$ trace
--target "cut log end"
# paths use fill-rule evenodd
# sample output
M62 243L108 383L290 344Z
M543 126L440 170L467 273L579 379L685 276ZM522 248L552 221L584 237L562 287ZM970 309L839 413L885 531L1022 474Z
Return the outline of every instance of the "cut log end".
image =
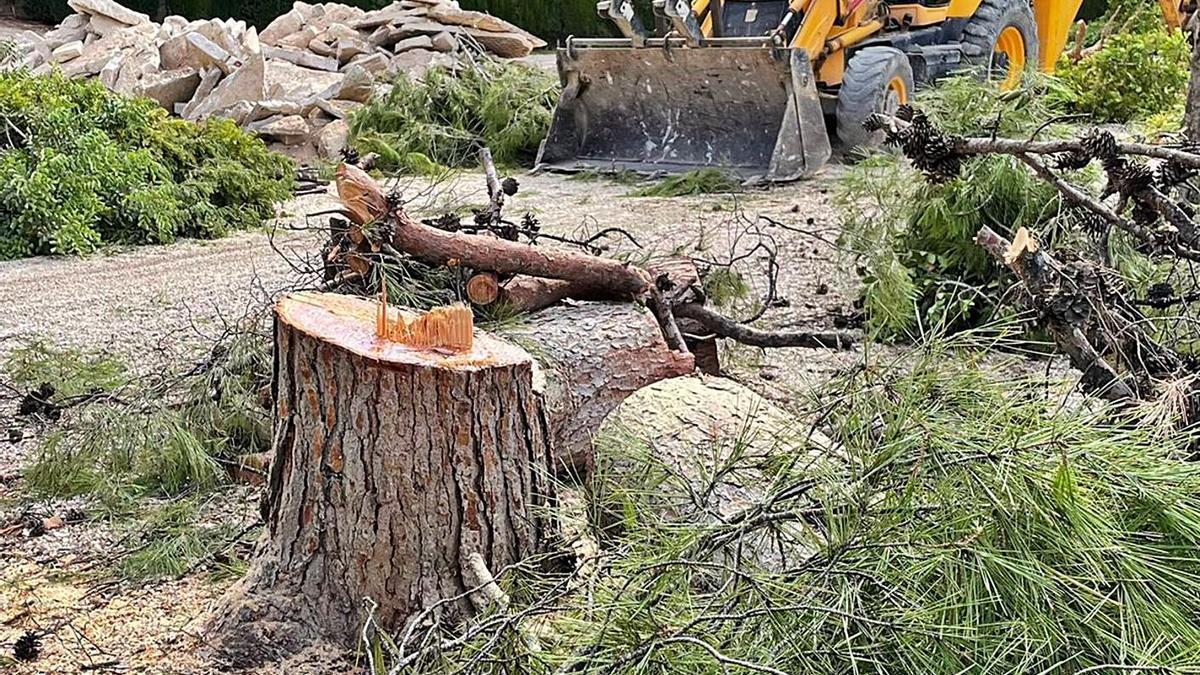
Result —
M472 330L469 307L441 308L423 316L395 308L389 308L385 320L390 329L387 337L380 337L379 305L376 301L328 293L297 293L282 299L277 306L278 319L291 328L384 366L417 365L460 370L474 370L530 363L530 356L523 349ZM394 329L401 323L406 327L402 332Z
M497 275L489 272L485 272L474 275L466 284L466 292L469 300L476 305L487 306L496 302L500 295L500 285Z

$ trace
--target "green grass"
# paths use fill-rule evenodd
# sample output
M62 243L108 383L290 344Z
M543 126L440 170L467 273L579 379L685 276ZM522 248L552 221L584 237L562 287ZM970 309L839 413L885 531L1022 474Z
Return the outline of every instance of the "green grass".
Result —
M650 439L609 437L598 444L600 471L591 491L592 512L610 515L594 525L604 551L595 573L568 585L559 576L526 570L503 578L515 604L456 629L445 626L423 642L431 645L480 626L482 632L444 651L433 647L401 673L595 673L705 675L738 672L917 674L965 673L1196 672L1200 651L1200 465L1183 460L1192 439L1155 428L1115 423L1102 413L1062 405L1036 382L986 375L968 339L955 342L925 345L902 362L856 369L813 396L817 410L844 454L813 463L801 428L781 438L769 464L729 447L724 465L697 465L690 470L671 470L658 459ZM740 516L717 521L703 505L716 484L739 472L760 477L747 487L759 498ZM723 667L714 653L756 668ZM621 461L636 471L603 470Z
M7 359L4 369L21 389L34 389L46 381L59 389L58 401L75 394L110 393L89 404L66 408L62 423L46 435L24 469L25 488L32 498L88 497L111 514L127 513L145 497L169 497L210 490L226 480L221 461L238 455L268 450L271 436L270 416L264 405L264 388L269 384L271 361L269 339L253 333L238 333L220 342L206 361L205 367L188 376L167 375L156 384L144 378L131 378L125 365L115 358L35 343L16 349Z
M635 197L674 197L724 193L735 193L743 191L741 181L735 176L722 170L710 168L692 171L666 178L657 183L634 190L629 195Z

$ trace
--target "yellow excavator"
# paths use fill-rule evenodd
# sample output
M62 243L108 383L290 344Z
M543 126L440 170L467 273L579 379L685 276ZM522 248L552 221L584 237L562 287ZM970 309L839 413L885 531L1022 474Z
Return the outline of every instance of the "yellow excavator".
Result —
M875 146L881 139L862 125L875 112L891 112L908 101L917 86L965 69L981 71L1004 87L1016 86L1028 66L1052 73L1083 0L653 0L654 28L645 27L630 0L602 0L597 10L616 24L623 38L567 39L557 54L563 92L537 164L552 171L631 170L643 173L675 173L710 167L731 171L749 182L788 181L810 175L830 159L834 134L846 149ZM1182 26L1195 0L1159 0L1169 24Z

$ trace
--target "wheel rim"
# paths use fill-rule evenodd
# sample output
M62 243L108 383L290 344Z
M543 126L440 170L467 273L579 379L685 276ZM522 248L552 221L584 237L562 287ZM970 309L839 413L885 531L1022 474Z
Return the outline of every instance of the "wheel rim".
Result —
M1003 30L997 40L995 47L992 66L994 72L1001 76L1000 87L1007 90L1017 87L1020 82L1026 63L1026 47L1024 37L1016 27L1009 26Z
M880 112L890 115L894 115L900 106L908 103L908 91L907 84L902 77L897 76L890 80L885 91Z

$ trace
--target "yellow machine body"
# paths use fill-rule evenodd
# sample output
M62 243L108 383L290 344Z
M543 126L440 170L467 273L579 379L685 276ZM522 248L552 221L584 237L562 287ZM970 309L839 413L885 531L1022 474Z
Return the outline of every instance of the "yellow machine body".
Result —
M630 0L600 0L597 11L615 21L624 38L568 39L559 51L559 70L564 89L548 136L539 155L540 167L565 171L630 169L645 173L673 173L708 167L727 169L750 181L787 181L813 173L831 157L830 119L844 142L849 135L861 139L862 96L876 95L881 108L906 103L915 86L961 69L986 67L1003 86L1015 86L1027 66L1051 73L1066 44L1083 0L762 0L653 0L656 20L652 30L643 26ZM1182 26L1194 0L1160 0L1169 25ZM999 20L1014 23L998 26L994 38L981 31Z

